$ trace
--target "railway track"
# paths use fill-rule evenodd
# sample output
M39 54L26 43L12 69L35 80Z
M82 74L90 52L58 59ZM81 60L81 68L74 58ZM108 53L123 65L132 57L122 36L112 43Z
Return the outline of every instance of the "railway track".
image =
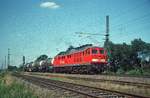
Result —
M76 80L81 80L95 82L95 81L98 82L107 82L117 84L123 85L127 85L139 87L150 88L150 84L144 83L137 83L136 81L132 82L128 81L116 80L102 79L91 78L87 78L83 77L85 78L81 77L67 76L62 76L67 78L69 79ZM59 76L60 75L56 76L58 75L47 75L45 76L59 77L62 75ZM34 74L33 73L33 75L34 75ZM35 75L36 75L36 74L35 73ZM43 76L44 76L44 75L43 74ZM127 77L127 76L126 75L126 77ZM132 78L132 77L131 76L131 78Z
M150 88L150 84L142 83L130 82L124 81L112 80L98 79L85 78L75 77L67 77L68 79L79 80L90 81L95 82L93 81L100 82L108 82L116 84L125 85L135 86L139 87Z
M140 96L124 93L108 90L92 87L82 85L71 83L65 82L54 80L46 79L32 76L24 75L17 74L13 74L14 76L19 77L27 81L31 82L40 86L46 87L47 88L52 87L64 89L69 91L74 92L78 94L83 95L89 98L149 98L147 97Z

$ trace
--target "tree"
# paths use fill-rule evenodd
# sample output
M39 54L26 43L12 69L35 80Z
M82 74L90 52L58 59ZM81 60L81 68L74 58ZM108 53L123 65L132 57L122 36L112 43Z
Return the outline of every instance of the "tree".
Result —
M10 66L9 64L8 69L10 71L16 71L17 69L17 67L15 66Z
M67 50L67 52L75 48L71 45L70 45Z
M131 41L132 51L134 53L141 51L143 51L143 50L147 48L145 47L149 48L147 46L149 45L146 45L146 43L140 39L133 39L135 40Z
M119 44L115 44L109 41L108 43L109 49L111 54L109 56L111 68L110 70L112 70L116 72L116 70L120 69L124 71L130 70L134 68L137 68L141 66L141 61L138 57L138 53L141 52L148 50L150 50L150 44L145 42L140 39L133 39L135 40L131 41L131 45L125 44L127 43Z
M140 39L133 39L135 40L131 41L132 53L131 56L130 54L131 60L132 67L133 65L136 69L136 67L140 67L140 59L138 57L138 52L143 51L146 49L146 44L148 43L146 43L139 38Z
M122 68L125 72L127 69L131 69L130 62L130 57L131 49L130 45L128 45L125 43L121 44L116 44L114 45L112 51L111 49L112 53L112 57L111 58L113 59L111 59L114 64L115 62L115 65L113 65L117 68Z
M34 61L38 62L42 60L46 60L48 57L48 56L44 54L42 55L41 55Z

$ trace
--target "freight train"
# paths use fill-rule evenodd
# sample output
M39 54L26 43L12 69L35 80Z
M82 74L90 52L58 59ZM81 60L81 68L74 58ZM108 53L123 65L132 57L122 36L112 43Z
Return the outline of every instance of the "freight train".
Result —
M34 68L32 67L26 67L27 70L26 71L47 71L59 73L99 73L103 72L106 67L107 63L107 58L108 60L107 53L104 48L95 46L92 46L91 44L89 45L84 45L80 47L68 49L67 51L63 52L60 53L50 60L52 61L48 63L40 63L40 66L38 68L34 67L35 70L32 69ZM44 69L42 69L42 66L44 66ZM48 70L43 70L46 69ZM34 65L33 63L32 65Z

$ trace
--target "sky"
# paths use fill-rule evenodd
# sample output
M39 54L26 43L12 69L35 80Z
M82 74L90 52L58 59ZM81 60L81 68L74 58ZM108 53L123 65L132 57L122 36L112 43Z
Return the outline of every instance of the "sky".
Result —
M103 46L104 41L105 37L104 36L106 27L105 19L106 21L106 15L109 15L110 23L110 40L115 43L122 43L124 42L130 44L130 40L131 41L136 38L140 38L144 41L150 43L149 33L150 33L149 26L150 28L150 0L0 0L0 13L1 11L0 18L0 66L4 64L5 56L7 56L7 51L10 47L10 61L11 65L18 66L22 63L22 56L24 55L26 58L26 62L32 61L42 54L46 54L50 57L54 57L58 53L67 49L71 45L75 46L75 47L86 44L91 43L97 46ZM85 34L79 34L75 32L84 32ZM93 35L96 33L101 35ZM86 33L91 33L87 35Z

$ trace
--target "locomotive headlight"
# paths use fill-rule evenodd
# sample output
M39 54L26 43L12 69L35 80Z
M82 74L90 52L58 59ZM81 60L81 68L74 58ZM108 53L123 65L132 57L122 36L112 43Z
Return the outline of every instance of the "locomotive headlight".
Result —
M105 59L102 59L99 61L104 62L105 62Z
M54 61L54 58L52 58L51 62L53 65Z
M99 61L99 59L92 59L93 62L95 62Z

